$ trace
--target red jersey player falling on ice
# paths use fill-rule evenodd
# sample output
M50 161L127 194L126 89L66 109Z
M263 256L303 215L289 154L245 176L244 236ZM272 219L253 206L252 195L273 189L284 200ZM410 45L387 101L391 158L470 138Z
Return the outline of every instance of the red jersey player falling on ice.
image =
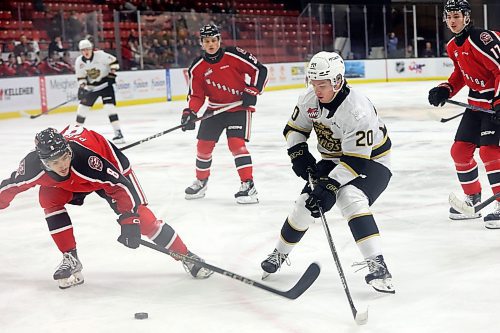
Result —
M250 138L252 114L255 110L257 96L262 92L267 81L267 68L260 63L253 55L238 47L221 48L221 35L216 25L210 24L200 28L200 40L203 51L203 55L195 59L188 70L189 78L188 108L184 109L180 123L185 124L182 130L194 130L196 115L208 96L208 107L206 112L211 112L228 106L235 102L242 101L241 105L202 121L197 136L196 179L193 184L185 189L186 199L204 198L212 162L212 152L223 131L225 130L229 149L234 157L235 163L241 182L241 186L235 197L237 202L243 204L258 202L256 189L254 185L252 161L250 154L245 144Z
M121 226L121 233L117 241L130 248L138 248L141 234L150 238L153 242L174 252L184 254L197 259L200 258L188 251L186 246L171 226L156 217L146 206L147 202L127 157L115 146L99 134L79 126L68 127L60 133L51 127L38 133L35 139L36 150L28 153L21 162L17 171L13 172L10 177L0 182L0 209L6 208L17 194L40 184L39 201L44 211L50 233L59 250L63 253L63 259L53 277L62 289L83 283L82 265L77 255L75 239L71 220L65 208L65 204L82 205L86 196L93 192L104 198L119 217L118 221ZM184 267L194 278L207 278L212 272L194 264L183 262Z
M444 8L443 19L454 35L447 45L447 52L454 65L454 70L447 82L443 83L429 91L429 103L435 106L444 105L445 100L455 95L465 86L469 87L468 103L472 105L495 110L495 115L466 109L456 133L455 140L451 148L451 155L454 161L459 181L466 196L466 203L472 206L478 204L481 200L481 186L478 176L478 166L473 156L475 149L479 146L479 155L485 167L490 185L494 194L500 192L500 149L499 145L500 137L500 36L498 32L476 28L472 26L470 15L471 9L467 0L448 0ZM492 229L500 228L500 201L497 201L495 210L484 217L486 227ZM450 219L457 220L479 218L482 214L464 215L450 207Z

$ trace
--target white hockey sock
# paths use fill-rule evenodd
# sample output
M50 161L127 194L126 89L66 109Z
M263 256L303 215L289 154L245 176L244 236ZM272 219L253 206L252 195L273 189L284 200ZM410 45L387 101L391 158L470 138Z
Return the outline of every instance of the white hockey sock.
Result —
M365 240L363 240L357 243L357 245L360 251L364 258L373 258L377 256L382 254L381 245L381 241L380 236L376 236L374 235Z
M90 108L91 107L80 104L79 103L77 110L76 124L83 124L86 118L86 115L90 109Z

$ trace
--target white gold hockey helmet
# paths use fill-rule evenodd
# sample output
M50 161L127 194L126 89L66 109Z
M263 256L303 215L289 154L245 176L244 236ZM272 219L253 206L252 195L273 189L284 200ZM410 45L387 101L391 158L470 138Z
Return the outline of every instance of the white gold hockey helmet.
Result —
M309 63L307 70L307 74L308 82L312 80L330 80L332 85L335 86L338 82L343 82L345 73L345 65L343 60L341 56L335 52L331 52L321 51L313 56Z
M88 49L93 49L93 45L92 44L89 40L85 39L84 39L79 42L79 47L78 45L79 50Z

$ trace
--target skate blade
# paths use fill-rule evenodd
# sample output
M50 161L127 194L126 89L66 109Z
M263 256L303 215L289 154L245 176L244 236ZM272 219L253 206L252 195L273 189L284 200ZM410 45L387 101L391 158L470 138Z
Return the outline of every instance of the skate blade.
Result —
M84 279L82 274L81 272L77 272L68 278L62 279L57 280L59 285L60 290L61 289L65 289L79 285L84 283Z
M236 202L239 204L255 204L259 203L259 201L257 197L253 196L241 196L236 198Z
M395 290L391 278L389 278L382 280L378 279L372 280L369 284L377 291L382 293L386 293L395 294Z
M500 221L488 221L486 222L485 223L485 228L492 230L496 229L500 229Z
M457 221L473 220L474 219L480 218L482 217L480 213L473 215L457 214L450 213L449 218L450 220Z
M264 271L261 278L263 280L267 279L267 278L272 274Z
M205 193L203 192L204 193L199 194L201 193L193 194L186 194L185 197L186 200L191 200L200 199L204 197L205 197Z

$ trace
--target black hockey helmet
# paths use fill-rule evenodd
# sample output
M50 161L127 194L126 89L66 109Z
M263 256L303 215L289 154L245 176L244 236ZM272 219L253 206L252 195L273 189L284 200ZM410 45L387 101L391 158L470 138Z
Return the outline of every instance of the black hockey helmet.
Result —
M202 39L206 37L218 37L220 40L221 34L218 28L215 24L206 24L208 25L204 25L200 30L200 39Z
M470 5L467 0L447 0L445 6L444 4L443 19L444 21L446 18L447 13L452 12L462 12L463 15L466 16L470 17L471 9Z
M54 160L64 155L66 152L71 153L71 149L67 141L62 134L59 133L56 129L52 128L48 128L36 134L35 139L35 143L36 151L41 161L45 164L46 161Z

